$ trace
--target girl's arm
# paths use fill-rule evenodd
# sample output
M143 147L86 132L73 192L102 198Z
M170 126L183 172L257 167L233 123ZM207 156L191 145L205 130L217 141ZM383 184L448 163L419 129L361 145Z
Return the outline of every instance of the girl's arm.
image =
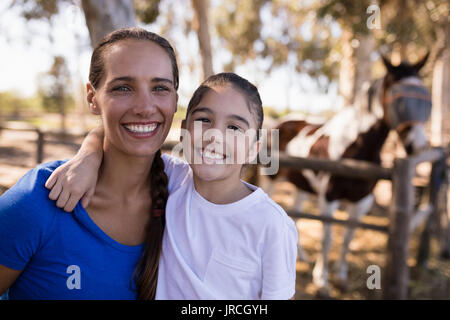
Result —
M267 244L264 248L262 264L263 266L262 275L262 300L285 300L294 298L296 279L296 263L297 253L298 233L295 224L291 218L279 207L278 217L269 223L269 226L266 231L266 238Z
M94 129L87 135L75 157L59 167L53 172L46 182L45 187L51 190L49 198L53 200L57 200L56 205L68 212L72 211L81 198L83 207L87 207L91 198L94 193L98 176L98 172L103 158L103 147L104 131L102 126Z

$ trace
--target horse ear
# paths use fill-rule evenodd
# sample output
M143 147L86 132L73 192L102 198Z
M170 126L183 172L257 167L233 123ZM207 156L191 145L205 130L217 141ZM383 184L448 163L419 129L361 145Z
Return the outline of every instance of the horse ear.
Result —
M427 51L426 55L418 62L414 65L414 69L415 68L418 73L419 71L425 64L430 54L430 51Z
M385 56L380 54L380 55L385 66L389 73L393 73L393 72L395 68L391 63Z

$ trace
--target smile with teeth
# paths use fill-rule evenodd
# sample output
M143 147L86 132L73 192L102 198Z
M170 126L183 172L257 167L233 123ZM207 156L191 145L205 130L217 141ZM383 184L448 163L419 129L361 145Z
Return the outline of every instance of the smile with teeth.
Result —
M220 153L215 153L217 152L213 151L199 149L198 150L200 154L203 158L208 158L214 160L222 160L226 158L226 156Z
M152 132L157 128L158 124L157 123L153 123L151 124L142 125L130 124L128 125L124 124L123 126L130 131L134 133L148 133Z

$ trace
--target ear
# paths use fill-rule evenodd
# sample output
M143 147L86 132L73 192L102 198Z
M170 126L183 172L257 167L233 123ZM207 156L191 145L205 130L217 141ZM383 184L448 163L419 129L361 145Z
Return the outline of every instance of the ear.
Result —
M430 51L427 51L426 55L418 62L414 65L414 69L415 68L418 73L420 69L424 66L427 61L428 57L429 59Z
M92 114L96 115L100 115L101 113L100 109L97 104L96 99L96 92L94 87L88 82L86 85L87 93L87 100L89 108Z
M381 57L384 64L386 68L389 73L393 73L395 68L391 63L385 56L380 54Z

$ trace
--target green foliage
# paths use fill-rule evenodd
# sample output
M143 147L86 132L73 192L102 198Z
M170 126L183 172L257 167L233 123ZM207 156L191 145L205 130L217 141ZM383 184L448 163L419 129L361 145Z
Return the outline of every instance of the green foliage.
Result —
M37 97L25 98L14 92L10 91L0 92L0 112L2 116L9 117L17 118L31 113L39 113L43 110L40 99Z
M41 75L40 77L38 93L42 100L42 104L45 110L51 112L59 112L63 115L69 107L73 107L74 101L70 93L70 75L64 57L60 56L54 57L54 62L50 70L46 73Z
M230 70L234 69L235 65L260 57L268 61L268 67L266 71L270 72L273 68L286 64L290 55L296 58L293 67L298 72L304 72L315 78L323 76L331 80L337 76L337 60L332 58L333 49L337 44L337 40L332 34L332 19L319 19L310 8L300 6L299 1L276 0L272 1L261 0L251 1L225 0L216 8L216 28L219 35L223 40L226 47L233 54L233 59L225 69Z
M230 65L224 68L230 70L234 69L234 64L239 61L235 61L241 58L241 63L248 59L254 59L257 55L262 54L255 47L255 42L261 38L261 28L262 24L259 13L262 7L270 1L266 0L244 1L224 0L216 10L216 21L215 25L218 33L225 41L225 47L233 53L234 58Z
M146 24L149 24L155 22L159 14L159 5L161 0L134 0L135 13L138 19L142 22Z
M14 0L11 6L18 6L22 8L22 16L28 20L37 19L45 19L50 20L55 15L59 13L59 6L62 2L66 2L70 3L74 0Z
M315 2L311 9L316 10L318 18L323 19L329 16L338 22L342 28L351 29L355 35L366 35L370 30L367 28L366 23L368 15L367 15L366 11L369 6L374 3L381 5L387 1L380 1L376 2L369 0L360 0L356 1L352 0L323 0Z

